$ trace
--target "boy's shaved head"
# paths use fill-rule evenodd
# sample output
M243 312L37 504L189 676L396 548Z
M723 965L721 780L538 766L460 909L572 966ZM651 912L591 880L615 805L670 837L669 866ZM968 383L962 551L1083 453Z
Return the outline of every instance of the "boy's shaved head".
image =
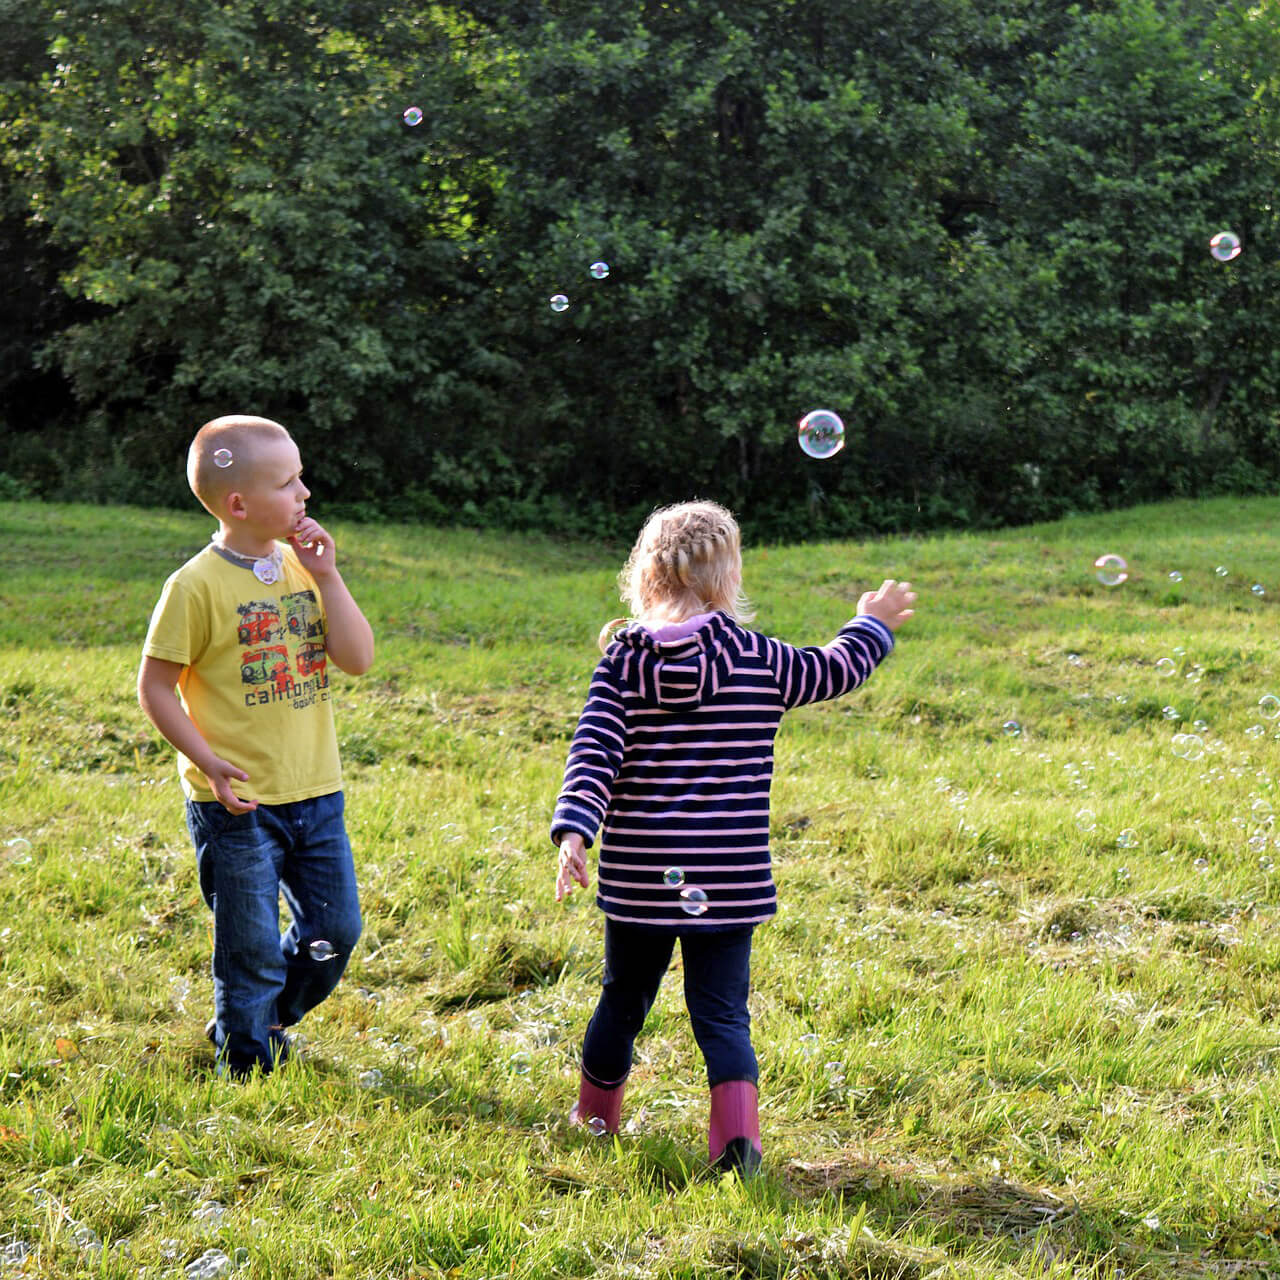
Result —
M269 419L248 415L226 415L207 422L199 429L189 449L187 465L188 482L197 499L216 518L222 518L221 503L226 494L244 487L252 476L262 443L291 438L284 427Z

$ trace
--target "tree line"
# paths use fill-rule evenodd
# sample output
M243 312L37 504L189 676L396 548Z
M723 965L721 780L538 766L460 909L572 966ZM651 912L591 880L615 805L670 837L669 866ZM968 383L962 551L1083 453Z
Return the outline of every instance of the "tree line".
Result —
M787 538L1018 521L1166 496L1270 489L1280 475L1278 247L1280 16L1272 5L1118 0L1064 6L1054 0L772 0L510 0L411 6L362 0L0 0L0 495L185 505L183 450L201 420L238 409L279 417L299 437L313 490L351 514L627 535L653 503L701 494L733 505L756 536ZM821 406L845 418L846 448L825 462L796 447L796 420ZM1207 242L1224 228L1241 238L1237 260L1215 261Z

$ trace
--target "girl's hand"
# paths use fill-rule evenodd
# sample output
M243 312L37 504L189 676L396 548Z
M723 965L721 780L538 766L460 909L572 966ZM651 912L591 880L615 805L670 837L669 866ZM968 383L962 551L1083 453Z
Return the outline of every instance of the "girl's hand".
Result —
M589 886L589 879L586 868L583 837L577 832L569 832L562 839L559 852L559 869L556 883L555 896L557 902L561 901L571 892L575 881L585 889Z
M894 631L914 615L914 606L917 596L910 583L885 580L877 591L863 593L858 602L857 614L873 617Z
M304 515L299 521L288 540L304 567L314 576L319 577L333 571L336 563L333 539L330 534L311 517Z

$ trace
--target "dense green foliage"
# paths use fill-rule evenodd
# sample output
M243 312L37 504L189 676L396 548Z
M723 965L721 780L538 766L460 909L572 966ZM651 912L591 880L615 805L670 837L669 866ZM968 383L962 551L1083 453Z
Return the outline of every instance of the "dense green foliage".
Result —
M281 416L301 438L312 475L356 510L568 528L631 529L638 509L700 491L742 508L750 524L775 536L1019 519L1164 495L1267 488L1280 474L1274 352L1280 340L1280 228L1273 202L1280 166L1275 94L1280 28L1275 6L1113 0L1065 8L1048 0L745 0L732 6L613 0L411 6L354 0L204 4L189 0L0 0L0 290L11 303L0 315L0 492L180 502L182 449L204 417L240 408ZM819 404L840 410L851 427L845 454L817 465L794 447L794 421ZM1206 242L1225 226L1244 240L1236 263L1213 262ZM587 276L596 258L613 268L605 281ZM410 103L426 116L417 128L401 122ZM571 298L561 315L546 306L557 290Z
M203 1028L211 1000L209 914L200 896L172 756L137 709L132 684L147 616L164 574L208 538L205 514L14 502L0 507L0 1251L23 1242L32 1254L11 1276L175 1280L207 1249L248 1250L250 1280L808 1280L1260 1280L1280 1274L1280 858L1274 706L1280 567L1273 501L1224 499L1084 517L1017 531L748 549L744 577L766 630L801 643L827 640L864 588L890 572L918 583L921 609L865 689L788 715L777 740L771 835L781 912L755 936L751 1010L761 1069L765 1177L741 1188L706 1171L706 1079L672 971L642 1034L617 1144L568 1126L581 1039L601 978L602 920L585 894L557 907L548 821L620 558L592 544L484 531L338 523L337 554L379 638L375 668L333 685L366 930L336 994L304 1019L302 1061L242 1088L217 1080ZM1125 553L1133 576L1113 591L1097 584L1091 561L1104 548ZM1204 719L1199 760L1174 755L1172 736Z

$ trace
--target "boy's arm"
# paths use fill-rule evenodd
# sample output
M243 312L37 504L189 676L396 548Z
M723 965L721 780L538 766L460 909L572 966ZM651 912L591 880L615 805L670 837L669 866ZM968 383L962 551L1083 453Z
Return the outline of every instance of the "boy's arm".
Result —
M249 781L247 773L214 753L175 695L175 687L183 669L181 663L144 656L139 670L137 689L139 704L152 723L167 741L195 764L205 776L219 802L234 815L244 813L257 808L257 800L242 800L231 789L232 781Z
M361 675L373 665L374 639L371 627L348 589L337 568L333 542L329 534L310 517L305 517L289 539L300 561L315 580L322 597L326 618L326 652L336 665L347 674Z

